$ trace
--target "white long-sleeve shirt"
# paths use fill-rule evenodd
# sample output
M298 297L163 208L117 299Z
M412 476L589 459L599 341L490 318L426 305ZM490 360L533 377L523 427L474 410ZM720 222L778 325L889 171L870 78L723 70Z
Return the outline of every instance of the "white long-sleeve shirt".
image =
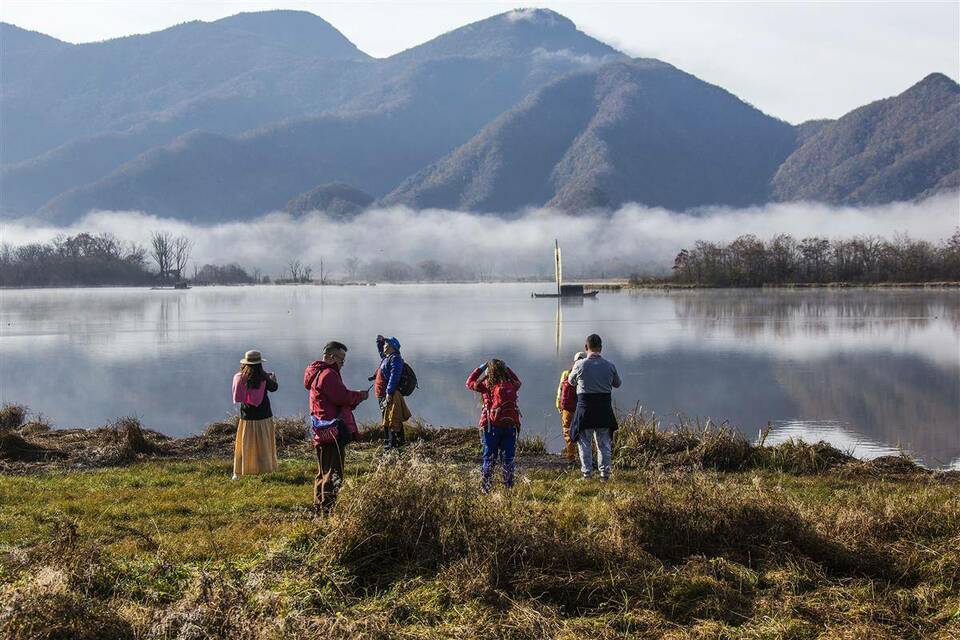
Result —
M590 353L587 358L577 361L574 365L568 377L569 384L576 385L577 394L604 393L611 393L613 388L621 387L621 380L614 364L604 358L598 353Z

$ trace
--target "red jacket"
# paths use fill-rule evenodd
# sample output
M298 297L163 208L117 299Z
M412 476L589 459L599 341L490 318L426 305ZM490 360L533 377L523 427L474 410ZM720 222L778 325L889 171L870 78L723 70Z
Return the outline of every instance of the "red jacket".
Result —
M567 411L572 412L576 410L577 402L576 386L570 384L566 377L561 382L561 388L559 405L561 409Z
M482 428L486 426L488 417L488 412L492 402L491 391L485 380L477 381L484 369L477 367L471 374L466 381L466 388L480 393L482 397L482 407L478 426ZM515 385L518 390L521 386L521 382L517 375L507 366L508 381Z
M330 420L339 417L355 435L359 431L352 411L363 399L361 392L347 389L343 383L337 363L326 363L320 359L311 363L304 372L304 387L309 390L310 414L322 420Z

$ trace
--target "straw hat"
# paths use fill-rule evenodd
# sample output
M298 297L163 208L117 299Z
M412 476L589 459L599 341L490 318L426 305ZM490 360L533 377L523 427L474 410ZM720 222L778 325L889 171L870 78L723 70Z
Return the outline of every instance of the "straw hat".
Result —
M264 361L261 356L261 352L257 350L250 350L245 353L243 358L239 363L247 365L253 365L260 364Z

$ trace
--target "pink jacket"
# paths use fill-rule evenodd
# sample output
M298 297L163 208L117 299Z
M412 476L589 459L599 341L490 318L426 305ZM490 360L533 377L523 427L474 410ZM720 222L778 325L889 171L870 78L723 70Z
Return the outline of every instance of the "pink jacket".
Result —
M257 407L261 404L266 393L266 380L262 381L259 386L253 388L249 388L246 383L246 378L239 372L233 377L232 390L233 402L246 404Z

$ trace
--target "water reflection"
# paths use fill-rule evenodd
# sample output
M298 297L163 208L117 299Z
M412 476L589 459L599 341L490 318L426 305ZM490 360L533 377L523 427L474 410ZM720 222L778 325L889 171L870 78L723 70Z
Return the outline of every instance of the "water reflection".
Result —
M28 404L62 425L95 425L123 414L140 415L148 425L173 434L187 433L232 411L227 389L238 358L247 348L260 348L282 383L273 405L280 414L305 410L302 370L328 340L339 339L351 346L346 382L359 388L378 362L372 339L379 332L399 335L422 386L411 399L412 410L436 424L472 424L478 400L462 386L468 371L492 355L505 358L524 380L522 399L527 431L543 433L554 450L562 445L553 402L557 377L590 332L603 334L607 355L617 362L625 383L616 400L624 408L639 402L666 417L676 413L731 421L752 437L770 420L778 424L775 433L827 438L839 444L853 443L858 454L904 446L935 467L955 464L960 455L960 293L954 291L734 291L602 293L599 300L530 299L530 285L382 286L374 287L282 287L193 289L189 291L106 290L0 291L0 399ZM375 417L372 403L358 412L364 420Z

